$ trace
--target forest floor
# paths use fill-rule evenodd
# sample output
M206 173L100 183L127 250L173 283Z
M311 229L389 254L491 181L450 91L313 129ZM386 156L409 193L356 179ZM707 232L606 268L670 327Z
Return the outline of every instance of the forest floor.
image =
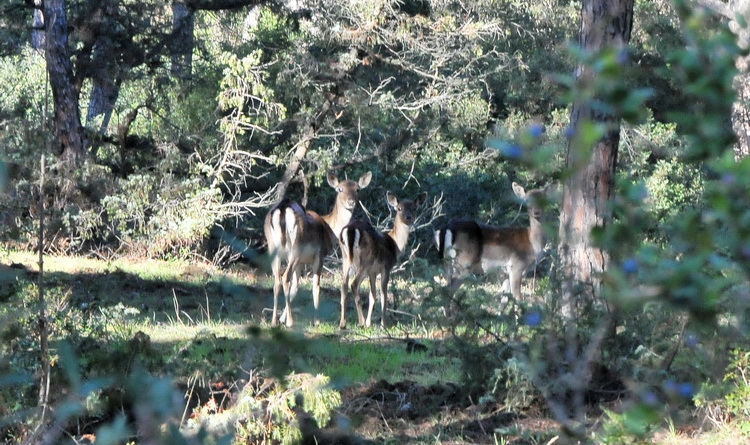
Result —
M351 440L343 443L438 444L550 444L559 441L559 425L547 413L545 406L539 400L522 410L511 411L496 403L485 403L467 398L460 384L461 364L455 358L445 357L440 346L440 331L412 323L385 335L377 329L367 330L351 328L344 334L338 331L338 289L325 286L322 294L321 318L328 321L317 327L310 326L307 311L301 308L297 331L308 337L331 339L343 348L339 355L319 358L309 355L299 359L308 369L331 374L343 399L337 413L348 418L349 431L340 431ZM165 355L180 355L187 363L165 360L176 381L185 384L199 367L205 381L241 380L239 369L246 369L243 337L249 325L264 326L272 300L268 277L245 267L224 272L200 263L166 263L147 260L123 260L109 261L64 257L47 257L45 261L45 282L51 305L60 308L96 308L103 314L111 314L108 308L119 304L138 309L139 314L128 332L145 331ZM665 419L664 428L642 443L678 444L697 443L715 444L736 443L736 436L714 433L703 435L689 414L676 426ZM33 281L37 278L37 258L29 253L6 253L0 256L0 274ZM211 346L225 352L222 356L197 354L196 338L205 336L210 330ZM404 336L426 344L429 350L422 354L407 354L402 341ZM601 405L591 409L593 431L605 420ZM334 362L347 362L360 362L343 369ZM607 410L617 411L619 401L606 405ZM298 306L311 306L305 297L299 299ZM365 348L371 356L357 356ZM193 349L188 355L182 354L186 349Z

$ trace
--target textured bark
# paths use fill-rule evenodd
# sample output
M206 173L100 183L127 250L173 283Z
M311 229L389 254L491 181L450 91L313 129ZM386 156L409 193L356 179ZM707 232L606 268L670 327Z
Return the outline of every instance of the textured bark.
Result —
M64 0L44 0L44 9L46 48L46 63L49 74L54 106L55 132L62 149L62 160L68 168L76 166L83 157L83 132L78 105L78 92L74 85L74 78L68 42L68 28Z
M571 113L571 126L576 132L585 121L605 123L608 129L605 135L593 148L590 160L581 167L581 158L589 147L574 146L576 139L572 137L567 149L566 165L571 170L571 176L565 181L560 226L560 243L559 250L561 265L564 312L571 316L575 300L598 298L601 273L606 270L609 260L607 252L591 244L591 229L605 226L610 218L609 204L613 191L620 133L618 118L592 109L588 103L575 103ZM586 51L595 52L612 46L626 47L630 39L633 17L633 0L583 0L582 7L580 44ZM589 67L582 66L577 69L578 80L585 81L595 75Z
M734 150L736 159L750 155L750 57L746 56L737 58L736 65L738 72L734 80L734 87L737 93L732 112L732 126L737 138ZM750 13L750 0L730 0L728 4L723 3L719 0L698 0L697 3L728 20L730 29L737 35L738 43L741 48L750 48L750 33L746 27L741 26L736 19L741 16L747 18Z
M122 80L121 69L118 63L111 55L118 53L111 39L105 35L100 35L94 47L93 66L97 67L92 73L92 87L89 99L89 104L87 118L87 126L96 117L100 115L104 116L99 129L100 134L105 134L116 102L118 97Z
M732 116L732 123L737 139L734 151L737 158L748 156L750 152L750 55L737 58L736 65L738 72L734 80L734 86L737 93L737 97L733 105ZM729 28L738 35L738 45L744 49L750 47L750 33L748 28L743 28L734 18L738 16L743 16L747 18L750 13L750 0L731 0L730 7L734 13L730 18Z
M172 3L173 23L173 30L171 50L171 72L173 76L184 80L188 80L192 74L192 56L194 45L195 10L182 1L176 1Z
M748 57L742 57L738 59L737 66L740 71L735 78L734 85L737 92L737 97L732 110L732 125L737 137L737 141L734 149L736 158L741 158L750 155L750 70L747 69L750 64Z
M37 49L43 49L45 46L44 19L42 0L33 0L34 7L31 38L32 48Z

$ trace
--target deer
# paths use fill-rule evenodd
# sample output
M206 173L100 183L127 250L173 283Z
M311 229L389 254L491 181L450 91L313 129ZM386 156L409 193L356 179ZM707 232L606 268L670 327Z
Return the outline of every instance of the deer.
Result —
M318 311L320 295L320 278L325 257L334 252L338 242L339 234L352 218L354 210L359 201L359 191L369 185L373 174L369 171L356 180L341 180L330 171L327 175L327 183L336 190L336 198L332 213L322 216L311 210L306 209L298 203L286 198L271 208L264 220L264 233L272 259L271 266L274 279L273 293L274 299L271 325L275 328L280 320L289 328L294 325L291 303L296 296L298 289L298 280L304 265L311 265L312 275L312 290L314 310L314 324L318 324ZM286 309L277 320L279 297L283 288Z
M381 327L386 328L386 306L388 286L391 272L407 243L410 230L416 218L416 211L427 200L427 193L423 192L415 200L401 199L389 191L386 194L388 204L397 211L393 227L389 232L378 232L369 222L357 220L350 222L340 234L340 242L342 247L343 271L341 294L341 310L340 329L346 329L346 303L349 290L349 276L352 269L357 269L351 287L355 300L359 325L370 327L376 298L376 279L380 275L380 291ZM360 285L366 276L369 278L369 307L365 319L360 301Z
M544 216L544 205L551 190L551 186L541 189L527 191L520 185L513 181L512 189L516 196L526 204L530 223L528 227L499 227L464 219L453 220L444 228L435 232L435 239L439 254L446 262L446 274L449 289L454 292L459 288L464 278L471 273L480 274L496 270L504 270L509 278L503 283L503 292L508 292L508 286L513 297L518 302L521 297L521 282L527 268L533 265L542 254L546 241L542 220Z

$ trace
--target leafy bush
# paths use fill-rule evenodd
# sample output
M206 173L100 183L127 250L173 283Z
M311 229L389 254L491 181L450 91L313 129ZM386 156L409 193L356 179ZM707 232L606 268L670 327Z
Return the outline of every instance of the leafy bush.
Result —
M699 168L674 160L659 160L654 167L653 172L646 180L646 185L648 192L647 204L651 206L651 211L656 214L657 220L662 221L673 217L689 208L695 208L699 206L702 200L703 183L704 179Z
M170 175L162 176L144 174L131 176L119 182L121 193L105 197L102 202L107 211L107 217L111 220L123 242L127 244L144 244L148 246L145 250L149 255L160 256L167 254L185 255L184 253L201 245L215 221L213 209L220 199L219 192L205 187L199 179L179 179Z
M201 426L216 430L218 424L225 425L231 428L236 428L234 443L238 444L251 443L270 443L288 445L298 443L302 437L299 426L301 412L309 414L320 427L326 426L331 419L331 412L341 404L341 397L338 392L329 388L328 378L321 375L314 376L309 374L291 374L286 377L284 385L271 385L271 389L267 392L268 385L258 386L254 381L245 386L238 396L232 407L219 414L200 413L192 418L188 427L193 428ZM303 406L297 406L301 401Z
M695 398L696 406L702 411L703 415L713 423L716 427L723 428L727 427L730 423L741 430L746 437L750 435L750 351L736 349L731 352L731 357L722 382L715 384L709 382L705 383Z

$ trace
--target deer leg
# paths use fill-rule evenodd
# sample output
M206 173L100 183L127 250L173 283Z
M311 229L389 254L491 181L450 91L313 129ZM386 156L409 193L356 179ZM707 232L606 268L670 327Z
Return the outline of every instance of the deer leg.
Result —
M365 325L365 320L362 308L360 297L360 285L364 278L365 273L365 269L360 269L357 273L352 284L352 291L355 297L355 306L357 311L358 319L358 324L361 326Z
M468 267L464 267L459 260L459 257L454 259L450 260L446 268L448 279L448 287L451 297L455 294L461 286L465 278L469 273Z
M344 254L343 263L343 271L341 293L340 302L341 308L340 329L346 329L346 305L347 295L349 291L349 276L351 268L351 264L346 254Z
M271 326L274 327L278 326L278 320L277 316L278 312L278 303L279 295L282 290L281 258L277 255L273 259L271 264L273 276L274 277L273 294L274 298L273 303L273 309L271 322ZM287 289L284 289L285 294Z
M290 259L288 263L287 268L284 274L284 280L289 291L285 293L285 308L279 320L282 322L288 327L293 327L293 316L291 307L291 303L294 299L298 290L298 280L299 276L298 269L299 262L295 259Z
M322 258L319 254L315 260L313 264L313 277L312 290L314 309L313 318L313 322L316 327L319 323L318 316L318 311L320 299L320 280L322 269Z
M290 288L290 292L288 300L286 303L286 309L285 309L287 313L286 324L287 327L292 327L294 323L293 319L293 315L291 305L297 295L298 289L299 278L300 274L299 267L296 263L294 272L292 276Z
M511 293L513 297L516 301L520 301L521 297L521 282L523 275L523 268L516 266L511 266L511 268L508 279L509 281Z
M382 272L381 279L381 327L384 328L386 327L386 310L388 294L388 285L389 281L390 271L386 270Z
M376 300L376 294L377 290L376 285L376 278L377 274L372 271L369 275L369 284L370 284L368 313L365 324L366 328L371 326L371 320L374 307Z
M456 302L455 296L462 284L465 277L468 273L466 269L461 266L457 259L452 259L446 264L447 284L446 288L447 290L447 301L444 309L447 317L452 317L454 313L458 310Z

